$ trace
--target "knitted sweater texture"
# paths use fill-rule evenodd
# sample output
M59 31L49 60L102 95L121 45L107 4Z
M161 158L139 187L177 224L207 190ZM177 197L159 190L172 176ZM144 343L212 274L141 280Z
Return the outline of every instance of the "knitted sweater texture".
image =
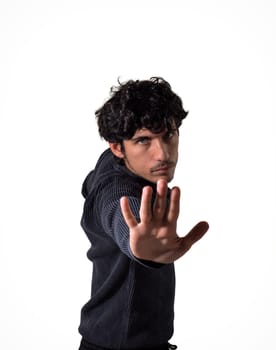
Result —
M167 343L173 333L175 278L173 263L164 265L137 259L133 256L129 244L129 230L123 218L119 204L121 196L127 196L132 210L138 221L142 188L147 185L153 187L153 193L156 193L156 185L142 178L135 175L124 166L116 162L110 150L106 150L99 159L94 170L88 174L83 184L82 193L85 198L84 207L81 224L91 244L87 256L93 263L91 298L82 309L79 331L86 341L99 346L112 349L132 349L152 347Z

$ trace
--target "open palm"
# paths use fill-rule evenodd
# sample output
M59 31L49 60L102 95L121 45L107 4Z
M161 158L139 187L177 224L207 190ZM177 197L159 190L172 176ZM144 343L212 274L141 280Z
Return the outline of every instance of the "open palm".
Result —
M186 253L192 246L196 242L206 233L209 227L208 223L204 221L199 222L185 237L179 237L176 232L178 215L179 215L180 189L175 186L171 191L169 203L167 207L167 184L165 180L159 180L157 184L157 192L153 207L151 206L152 188L149 186L144 187L142 193L140 211L140 222L137 221L130 208L127 197L121 197L121 208L125 221L129 228L130 238L130 247L134 256L139 259L148 260L160 263L172 263Z

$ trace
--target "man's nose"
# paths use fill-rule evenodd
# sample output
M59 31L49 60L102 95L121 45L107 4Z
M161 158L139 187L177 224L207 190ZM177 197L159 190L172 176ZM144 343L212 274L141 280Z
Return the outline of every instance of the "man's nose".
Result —
M162 141L160 140L154 140L156 141L154 147L154 151L155 159L159 161L167 161L169 158L169 154L168 145Z

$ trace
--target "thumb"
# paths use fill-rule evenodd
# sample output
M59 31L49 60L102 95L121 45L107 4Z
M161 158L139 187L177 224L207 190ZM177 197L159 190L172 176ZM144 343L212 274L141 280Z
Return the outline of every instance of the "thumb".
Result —
M205 221L201 221L193 227L191 231L185 236L180 240L182 240L182 244L185 251L188 251L193 245L194 244L202 238L208 230L209 228L209 224Z

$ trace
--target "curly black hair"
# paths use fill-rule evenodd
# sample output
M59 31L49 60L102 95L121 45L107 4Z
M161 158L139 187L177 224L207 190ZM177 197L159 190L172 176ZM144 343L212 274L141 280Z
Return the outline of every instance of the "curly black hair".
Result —
M162 78L158 77L153 77L148 80L130 80L124 83L119 83L118 87L113 86L110 91L111 96L107 102L95 112L98 124L98 128L100 136L110 143L122 143L122 140L131 139L137 130L145 127L155 134L167 130L170 132L176 128L178 131L183 119L187 116L188 112L184 110L181 99L173 92L169 83Z

